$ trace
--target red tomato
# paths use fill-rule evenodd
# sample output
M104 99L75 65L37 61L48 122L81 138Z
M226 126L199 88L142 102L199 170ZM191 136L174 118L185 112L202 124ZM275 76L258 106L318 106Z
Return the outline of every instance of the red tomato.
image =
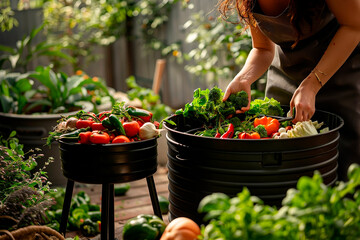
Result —
M251 139L260 139L260 134L256 132L252 132L251 135L250 133Z
M95 144L108 144L110 141L110 137L108 133L100 131L93 131L90 137L90 141Z
M249 133L243 132L239 134L239 138L242 139L251 139L251 135Z
M140 126L137 121L132 121L130 122L124 122L123 126L127 137L132 137L136 136L139 132Z
M140 127L144 124L144 121L140 120L137 120L138 123Z
M112 140L117 136L113 133L111 133L109 134L110 138L110 142L114 141Z
M102 120L108 115L110 115L111 111L102 111L104 112L100 112L98 115L98 117L101 121Z
M157 127L155 128L159 129L160 123L158 121L154 121L153 124Z
M88 144L92 143L90 141L90 137L92 133L91 131L86 131L88 132L81 132L79 135L79 140L78 142L82 144Z
M150 121L152 118L153 114L149 111L142 109L142 111L144 111L148 112L149 116L139 116L139 118L140 118L145 122L150 122Z
M270 137L273 138L276 136L280 136L280 133L279 132L275 132L271 134Z
M103 123L98 123L94 122L91 126L92 130L94 131L95 130L102 131L106 129L102 124Z
M292 126L288 126L284 129L287 131L292 129Z
M127 137L123 135L119 135L117 136L113 139L112 143L121 143L130 142L130 139Z
M92 120L81 120L81 119L77 121L76 124L76 128L78 129L91 127L91 125L95 122Z

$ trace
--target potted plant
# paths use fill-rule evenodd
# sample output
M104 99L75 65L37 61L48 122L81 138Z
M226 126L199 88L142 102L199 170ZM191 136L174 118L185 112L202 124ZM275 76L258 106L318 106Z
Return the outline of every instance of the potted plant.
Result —
M82 73L68 77L65 73L56 73L49 67L38 66L34 72L18 73L0 70L0 133L7 134L12 130L16 130L20 141L24 144L26 149L40 148L46 144L45 138L62 115L70 114L75 111L82 109L86 111L96 110L101 100L113 103L114 101L105 84L102 80L95 77L91 78ZM64 177L58 174L60 168L59 151L57 147L43 148L45 156L51 156L55 158L54 163L48 168L50 180L56 185L64 185L65 181ZM96 99L99 95L103 99ZM56 173L54 176L52 172Z

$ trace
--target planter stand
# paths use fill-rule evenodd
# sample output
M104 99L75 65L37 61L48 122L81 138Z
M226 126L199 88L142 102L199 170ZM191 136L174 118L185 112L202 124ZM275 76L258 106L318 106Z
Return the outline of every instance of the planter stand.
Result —
M114 218L114 184L104 183L106 184L102 184L101 219L101 240L115 239ZM67 224L69 215L72 196L73 192L74 184L73 180L68 179L66 189L63 207L60 226L60 232L65 238ZM161 212L156 189L154 181L153 176L148 176L150 177L146 177L148 187L153 209L155 215L162 219L162 215Z
M114 240L114 184L128 182L146 178L152 204L155 215L162 219L162 216L155 186L153 175L157 169L157 138L128 143L116 144L82 144L71 142L59 141L60 146L62 169L63 174L67 179L67 183L60 227L60 232L65 236L70 207L73 191L75 181L90 184L102 184L101 221L101 240Z

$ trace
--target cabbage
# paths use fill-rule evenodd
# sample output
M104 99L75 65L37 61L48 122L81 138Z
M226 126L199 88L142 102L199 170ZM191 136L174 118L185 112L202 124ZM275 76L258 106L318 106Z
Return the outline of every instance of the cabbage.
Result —
M289 138L301 137L314 135L318 134L317 128L319 128L319 125L323 125L317 122L313 122L310 120L308 121L298 122L294 125L292 129L287 131Z

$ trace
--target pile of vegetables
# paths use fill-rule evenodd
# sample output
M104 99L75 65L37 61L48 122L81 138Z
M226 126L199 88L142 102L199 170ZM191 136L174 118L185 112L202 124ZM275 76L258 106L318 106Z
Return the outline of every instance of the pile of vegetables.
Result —
M173 220L167 225L158 217L154 215L148 214L141 214L137 216L126 221L124 225L122 237L123 240L185 240L193 240L198 239L201 233L200 227L192 220L186 217L179 217Z
M284 116L284 112L279 102L272 98L256 99L250 102L250 110L244 113L239 113L242 107L248 106L248 96L245 91L241 91L235 94L231 94L226 101L222 101L224 93L217 86L211 89L196 89L193 96L194 98L192 102L185 105L184 109L180 109L175 112L176 115L182 115L186 118L195 119L203 124L204 130L196 132L196 135L208 137L223 138L251 139L286 138L300 137L318 134L320 132L325 132L329 130L328 128L322 128L324 123L314 122L310 120L294 124L289 120L279 122ZM171 124L175 123L167 121Z
M199 205L199 212L205 214L204 221L208 223L202 227L200 239L205 240L225 239L227 240L244 239L259 240L257 239L280 240L285 240L316 239L320 240L337 239L347 239L352 240L359 239L360 227L360 168L358 164L354 164L349 167L348 174L349 182L338 182L335 186L331 187L324 184L319 172L315 172L312 178L304 176L299 179L296 189L289 189L286 196L283 200L282 207L278 209L264 204L259 198L251 195L246 187L237 196L232 198L222 193L214 193L203 198Z
M152 119L153 114L149 111L143 109L130 106L125 106L125 102L118 102L113 106L112 110L100 112L98 115L92 112L79 111L74 115L64 116L50 134L47 140L48 144L60 139L77 141L81 144L98 144L121 143L125 143L144 140L159 137L161 131L159 128L160 123Z
M81 191L72 197L67 228L71 230L79 230L83 235L87 237L91 237L95 236L100 233L101 229L101 216L100 205L95 204L91 204L90 197L83 191ZM65 192L65 188L59 188L56 192L52 192L50 195L55 203L50 209L46 211L47 221L48 219L47 225L53 229L59 231Z

